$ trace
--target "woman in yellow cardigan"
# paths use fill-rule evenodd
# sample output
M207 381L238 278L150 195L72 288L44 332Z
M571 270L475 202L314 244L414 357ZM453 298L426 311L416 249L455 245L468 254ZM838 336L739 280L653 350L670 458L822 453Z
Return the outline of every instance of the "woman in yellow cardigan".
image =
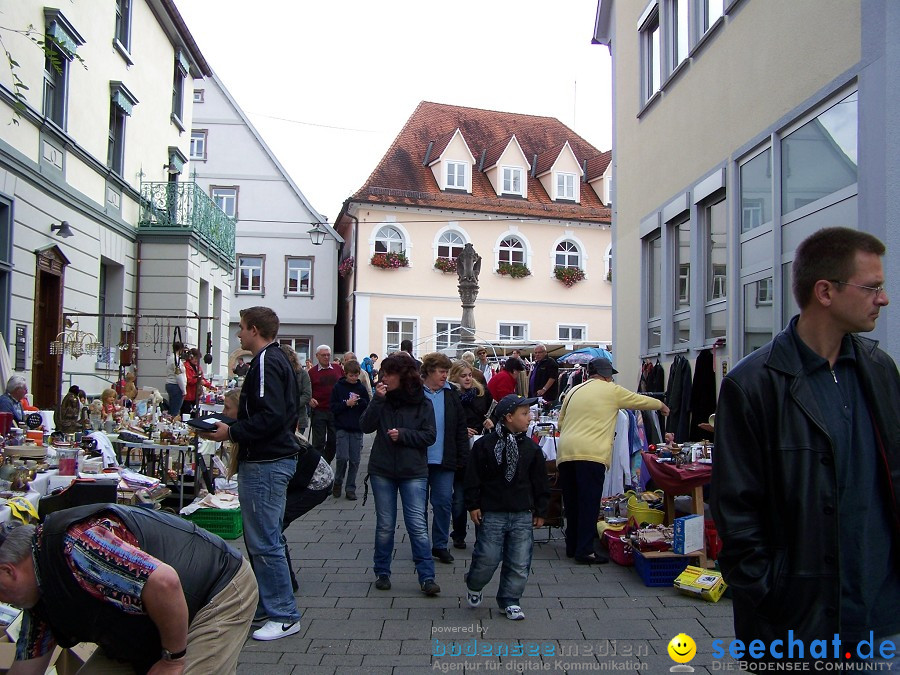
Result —
M668 415L669 409L662 401L632 392L614 383L611 378L617 372L607 358L595 358L589 364L587 381L575 387L566 395L559 417L559 439L557 453L557 464L567 520L566 535L566 555L580 564L595 564L608 562L607 558L595 554L593 546L606 468L611 463L617 413L619 409L658 410L664 415Z

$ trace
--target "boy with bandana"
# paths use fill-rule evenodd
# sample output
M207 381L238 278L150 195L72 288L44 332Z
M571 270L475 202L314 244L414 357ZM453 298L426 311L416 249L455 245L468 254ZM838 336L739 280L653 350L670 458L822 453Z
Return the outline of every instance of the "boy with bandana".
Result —
M474 444L466 469L465 496L466 507L476 528L476 541L469 570L466 576L467 602L471 608L481 605L483 588L488 584L501 561L502 565L497 597L498 606L511 621L526 618L519 604L527 579L532 559L533 543L532 527L542 527L547 511L551 491L542 449L526 435L530 420L530 407L538 402L539 398L525 398L511 394L501 398L494 411L498 422L491 433L485 435Z

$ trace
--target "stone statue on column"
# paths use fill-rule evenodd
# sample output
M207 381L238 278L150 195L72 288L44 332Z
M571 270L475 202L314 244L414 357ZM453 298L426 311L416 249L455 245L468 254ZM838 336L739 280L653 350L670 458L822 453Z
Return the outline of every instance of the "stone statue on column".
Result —
M457 348L457 354L461 355L465 351L474 349L475 340L475 331L474 308L479 289L478 282L481 266L481 257L474 249L472 243L467 243L462 252L457 258L458 287L463 311L461 320L460 339Z

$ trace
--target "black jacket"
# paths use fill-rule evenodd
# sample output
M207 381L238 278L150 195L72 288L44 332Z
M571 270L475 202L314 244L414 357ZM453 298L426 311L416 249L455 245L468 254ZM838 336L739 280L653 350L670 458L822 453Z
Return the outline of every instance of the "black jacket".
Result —
M479 509L483 512L514 512L531 511L535 516L546 517L550 494L550 488L544 455L540 447L524 434L516 434L519 456L516 473L511 482L507 482L504 475L506 460L504 453L499 466L495 458L494 449L499 437L495 430L476 441L473 447L466 470L465 485L465 504L468 511Z
M445 388L443 397L444 405L444 432L442 460L440 466L445 469L454 470L465 467L469 452L469 443L466 422L466 416L455 385L451 384L449 388Z
M298 419L297 399L298 395L296 376L289 362L277 342L273 342L260 351L252 360L241 391L237 421L230 426L230 438L239 445L239 461L271 461L298 454L299 448L294 434Z
M412 393L397 390L389 392L385 397L374 396L360 419L360 427L364 433L376 432L368 463L368 473L395 479L423 478L428 476L428 470L426 450L436 440L436 433L433 407L420 387ZM399 434L397 442L391 440L387 433L392 428L398 429Z
M534 378L534 386L533 390L529 391L529 396L539 396L537 390L543 388L548 379L554 378L554 383L541 397L546 400L551 401L556 401L559 391L559 368L557 362L548 356L533 365L536 372Z
M476 396L467 401L461 396L461 401L465 417L466 427L474 429L479 435L483 433L483 427L490 405L493 400L490 394L485 390L484 396Z
M345 377L339 379L333 387L330 402L330 409L334 418L335 428L347 431L360 432L359 420L369 402L370 394L366 386L358 380L355 384L350 384ZM360 397L354 406L348 406L347 402L352 391Z
M753 639L784 639L789 629L800 640L829 639L840 630L840 541L838 535L837 481L834 452L817 396L803 372L801 358L791 333L794 322L771 342L741 360L722 382L717 410L714 457L710 505L723 546L719 559L726 580L734 592L735 635L746 643ZM885 481L890 483L895 538L900 532L900 377L893 361L870 339L851 335L858 377L872 417Z

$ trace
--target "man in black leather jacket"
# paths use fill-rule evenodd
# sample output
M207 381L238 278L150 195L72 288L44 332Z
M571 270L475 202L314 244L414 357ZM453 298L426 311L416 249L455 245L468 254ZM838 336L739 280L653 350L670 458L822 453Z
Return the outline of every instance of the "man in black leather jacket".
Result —
M873 341L856 335L874 328L880 309L888 304L882 265L884 245L873 236L844 228L830 228L816 232L798 246L793 264L793 292L801 311L773 341L744 358L723 380L718 402L711 507L723 545L719 563L734 594L735 634L746 645L755 638L766 643L766 654L761 661L809 661L811 640L842 640L838 655L829 647L829 659L855 653L857 641L874 637L875 649L887 637L900 644L900 537L900 446L900 378L895 364ZM788 632L806 648L788 653Z

